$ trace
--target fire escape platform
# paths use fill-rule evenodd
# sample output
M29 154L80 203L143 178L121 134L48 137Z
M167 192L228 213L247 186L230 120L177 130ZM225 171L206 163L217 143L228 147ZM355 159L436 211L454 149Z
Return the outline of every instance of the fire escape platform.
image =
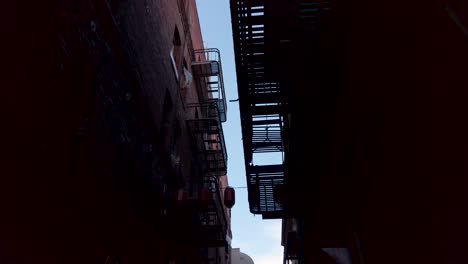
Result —
M286 135L290 135L289 130L290 104L291 86L294 86L294 68L299 66L287 64L296 60L290 56L301 56L294 47L307 36L314 41L314 33L322 21L324 13L330 9L330 2L314 0L278 1L254 0L247 1L239 0L230 0L238 87L245 161L249 195L250 209L252 213L261 214L267 218L282 218L289 214L291 207L286 204L278 204L274 198L274 190L276 186L291 183L291 179L285 178L284 167L280 165L255 166L256 156L265 153L279 154L283 159L288 159L289 153L285 151Z
M250 166L247 168L248 176L249 198L249 202L251 206L251 212L257 214L270 214L282 212L283 206L275 200L275 187L284 184L284 167L280 163L275 165Z
M200 164L201 175L197 182L198 197L202 202L195 214L197 221L195 229L198 234L199 243L203 248L222 247L227 245L227 238L228 222L223 201L221 195L222 191L219 185L219 177L227 175L227 155L223 131L222 123L226 121L227 107L224 88L219 50L215 49L205 49L203 50L195 50L196 61L192 63L192 72L198 96L198 103L187 103L187 112L189 116L186 121L195 148L197 164Z
M268 26L271 22L268 16L267 1L236 1L232 0L231 5L237 72L240 109L241 114L246 173L249 196L250 211L255 214L261 214L265 217L282 218L284 207L275 200L275 187L284 184L284 166L276 164L258 166L254 164L256 155L263 153L277 153L284 157L284 144L283 140L285 108L285 97L279 77L272 70L270 62L276 57L271 53L270 40L271 32L268 32Z

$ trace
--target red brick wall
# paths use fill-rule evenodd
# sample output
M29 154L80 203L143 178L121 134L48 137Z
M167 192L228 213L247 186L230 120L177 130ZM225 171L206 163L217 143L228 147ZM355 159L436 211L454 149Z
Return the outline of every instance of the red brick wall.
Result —
M2 156L6 158L2 162L0 201L2 216L0 223L0 263L66 263L105 262L106 255L120 255L123 263L162 262L170 258L167 249L176 245L183 248L186 235L177 233L160 211L167 205L159 203L164 183L170 190L181 184L179 180L190 176L192 159L189 146L189 135L185 126L185 111L169 57L174 30L177 25L183 42L185 38L177 1L111 1L111 10L101 1L47 3L33 4L26 8L12 0L2 4L1 10L10 15L2 16L2 26L8 34L4 43L8 52L3 58L4 72L1 85L8 88L2 93ZM171 163L167 147L160 137L163 115L172 128L167 134L173 135L176 121L181 129L178 141L181 161L184 165L180 176ZM163 114L164 100L167 93L172 101L173 112Z
M191 28L193 44L194 49L203 49L204 45L201 30L201 26L199 22L198 13L197 11L196 0L188 0L188 4L190 7L189 17L190 17L189 21L191 21Z

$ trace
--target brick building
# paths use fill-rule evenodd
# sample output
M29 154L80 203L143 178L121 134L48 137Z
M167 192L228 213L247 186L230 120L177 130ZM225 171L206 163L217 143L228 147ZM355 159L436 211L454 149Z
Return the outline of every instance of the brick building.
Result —
M2 157L0 241L0 263L225 263L229 260L230 244L230 211L224 204L224 191L227 187L226 169L227 159L221 123L225 121L226 111L220 56L216 49L204 50L195 0L161 1L65 1L29 4L7 1L1 4L2 32L5 40L2 73L3 100Z

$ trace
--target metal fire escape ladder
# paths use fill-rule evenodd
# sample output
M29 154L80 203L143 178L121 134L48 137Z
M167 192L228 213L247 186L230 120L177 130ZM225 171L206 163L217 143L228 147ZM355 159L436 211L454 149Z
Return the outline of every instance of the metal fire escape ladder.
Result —
M284 150L283 141L283 133L285 108L284 99L279 79L271 70L269 62L272 56L268 48L269 35L267 29L268 19L266 5L266 1L237 1L231 0L231 6L238 81L239 98L240 106L247 180L249 196L250 211L255 214L261 214L265 217L280 218L284 208L275 199L274 191L276 186L284 183L284 164L277 164L258 166L254 165L254 157L259 154L266 153L278 153L282 155Z
M251 209L260 212L267 213L282 212L283 206L277 202L274 198L274 190L276 186L284 184L284 170L283 165L263 165L261 166L254 166L250 167L249 172L248 178L249 180L248 184L250 189L249 198Z
M187 121L188 126L196 143L199 156L201 157L201 162L205 176L218 177L226 175L227 171L227 154L221 122L218 112L218 107L216 102L207 102L209 103L195 104L188 105L188 108L193 108L202 115L199 118L193 119Z
M196 60L191 64L200 104L189 104L188 107L193 109L199 115L187 121L190 128L197 142L199 153L202 157L203 168L207 176L222 176L227 174L227 154L222 126L222 122L226 122L227 107L222 72L220 53L218 49L205 49L201 50L195 50L195 54Z
M221 122L225 122L227 118L227 108L223 77L220 53L218 49L210 48L212 49L195 50L196 61L192 63L192 69L193 73L197 78L195 79L200 102L215 102L218 108L218 112Z
M187 121L194 142L197 147L199 162L202 168L202 172L201 187L209 190L212 196L212 200L207 207L198 211L198 217L200 221L199 229L201 242L204 247L215 247L224 246L226 242L227 226L227 218L224 211L223 203L221 197L221 190L218 183L219 177L227 174L227 156L221 124L218 114L218 108L215 103L204 103L206 104L189 105L190 108L194 108L201 114L199 118Z
M200 236L201 242L204 247L214 247L225 246L228 225L220 189L218 181L220 176L226 175L227 171L227 155L223 132L222 123L226 121L226 103L219 50L215 49L195 50L196 61L192 63L192 69L199 99L199 103L193 104L188 104L187 108L191 113L195 113L187 122L189 128L192 134L192 139L196 146L198 156L202 169L201 187L209 190L212 196L211 202L206 207L201 209L198 213L198 218L200 222Z
M208 247L218 247L225 246L227 242L226 241L227 229L228 225L226 216L224 211L223 202L221 195L221 190L218 183L218 178L208 177L203 180L203 184L204 188L208 188L211 192L213 196L213 200L212 201L205 210L199 212L199 216L201 221L201 225L204 244Z
M324 11L330 10L330 2L321 0L270 1L266 0L230 0L234 44L240 108L246 170L249 195L250 211L255 214L261 214L265 218L280 218L285 216L287 209L287 205L279 204L276 196L282 196L274 190L285 190L276 186L288 183L284 177L284 164L274 164L259 166L254 165L256 155L267 153L279 153L284 159L284 141L287 127L285 121L289 112L288 106L289 102L288 96L290 87L285 87L295 82L288 82L292 77L288 68L297 65L284 65L285 62L292 61L289 56L299 56L294 49L297 40L303 40L307 37L313 36L323 18Z

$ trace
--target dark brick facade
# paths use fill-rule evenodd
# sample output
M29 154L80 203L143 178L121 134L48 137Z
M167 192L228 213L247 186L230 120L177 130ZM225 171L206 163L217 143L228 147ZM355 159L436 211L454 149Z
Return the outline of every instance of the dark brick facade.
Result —
M180 1L53 1L49 3L20 4L13 1L3 4L6 14L2 25L5 41L2 72L3 101L2 114L2 175L1 180L0 263L105 263L110 255L109 263L118 257L120 263L167 263L172 260L187 263L196 262L197 251L190 239L192 231L182 229L190 219L178 219L172 212L171 198L176 189L184 186L196 171L187 128L184 100L197 101L195 92L189 89L182 97L179 83L175 78L169 54L172 47L175 27L179 30L182 49L181 57L191 64L191 41L187 47ZM194 8L193 2L185 4L185 8Z

